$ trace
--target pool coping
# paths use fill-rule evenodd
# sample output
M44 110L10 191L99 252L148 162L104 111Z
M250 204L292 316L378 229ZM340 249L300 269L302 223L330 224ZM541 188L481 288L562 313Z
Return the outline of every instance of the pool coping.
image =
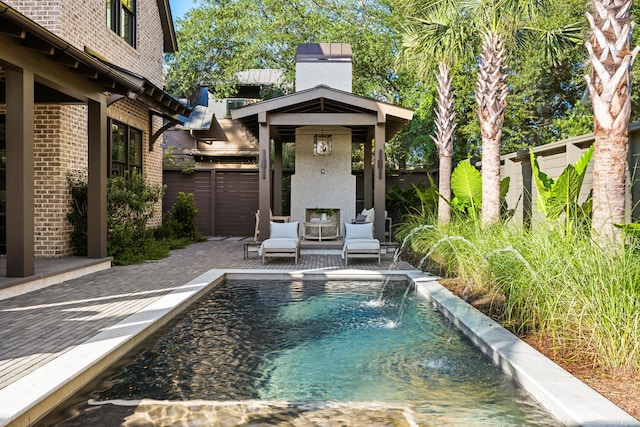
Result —
M438 277L416 270L371 270L341 269L331 270L323 269L290 271L280 270L212 269L151 303L138 312L107 328L17 381L0 390L0 425L23 426L31 425L80 389L120 358L215 286L227 279L276 280L302 279L309 280L338 279L376 280L408 278L414 283L418 292L466 335L507 374L514 378L533 398L539 402L560 422L568 426L640 426L640 422L565 370L440 285Z

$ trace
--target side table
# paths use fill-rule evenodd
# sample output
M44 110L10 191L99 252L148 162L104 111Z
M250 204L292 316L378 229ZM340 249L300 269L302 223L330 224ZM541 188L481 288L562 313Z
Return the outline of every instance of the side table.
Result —
M338 228L338 223L334 221L312 221L304 223L304 239L318 239L318 241L322 241L322 239L328 240L335 239L339 237ZM306 232L311 230L315 228L317 229L317 235Z

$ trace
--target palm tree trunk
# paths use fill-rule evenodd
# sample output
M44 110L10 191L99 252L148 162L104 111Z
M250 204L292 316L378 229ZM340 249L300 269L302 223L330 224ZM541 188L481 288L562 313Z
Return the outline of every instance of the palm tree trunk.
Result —
M482 141L482 227L497 223L500 218L500 149L502 128L508 90L505 80L506 74L504 62L505 54L501 38L498 34L488 33L485 37L482 47L481 62L478 73L476 96Z
M437 77L438 83L438 95L436 113L436 136L432 138L439 152L439 193L449 200L451 197L451 183L452 161L453 137L456 125L455 120L455 112L453 106L453 97L452 84L450 76L450 66L445 62L439 63L439 73ZM438 203L438 224L446 224L450 222L451 214L449 204L439 200Z
M630 186L628 163L628 124L631 110L630 95L631 86L629 71L640 46L630 51L630 34L634 24L630 20L630 12L631 0L592 0L594 15L587 13L592 32L591 41L586 43L591 63L590 75L585 76L590 93L594 114L594 142L595 146L593 158L593 212L592 227L595 237L600 244L606 247L619 247L622 232L613 225L625 222L625 203Z

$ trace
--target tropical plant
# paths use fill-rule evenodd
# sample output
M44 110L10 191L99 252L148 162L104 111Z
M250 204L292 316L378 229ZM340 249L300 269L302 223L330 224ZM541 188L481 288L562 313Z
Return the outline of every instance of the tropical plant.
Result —
M410 187L405 188L401 187L393 186L388 189L385 196L387 208L393 213L398 222L402 222L404 217L410 214L419 213L425 216L427 212L433 212L437 202L437 193L433 187L422 184L415 184Z
M460 162L454 170L451 176L451 187L454 197L450 200L445 197L442 194L438 194L440 198L446 202L452 209L456 213L465 217L471 218L473 223L477 225L483 206L483 193L482 188L483 182L481 173L469 162ZM499 193L502 206L506 205L505 198L509 188L510 177L505 177L500 183L500 188Z
M549 220L554 221L559 219L561 214L565 213L565 236L570 238L577 222L584 220L590 212L591 201L589 197L581 206L578 201L587 167L592 157L594 150L593 144L575 164L567 166L556 180L553 179L540 170L533 149L530 149L530 158L534 180L538 194L536 203L539 211Z
M530 0L494 0L490 1L472 0L454 0L445 2L438 0L426 0L419 3L424 16L430 22L440 22L445 16L448 22L466 22L471 24L467 28L475 27L475 34L482 39L482 43L475 95L482 142L482 186L483 196L482 225L489 225L498 221L501 213L500 192L500 147L508 89L505 81L507 72L505 63L506 55L505 41L514 46L522 46L526 40L544 46L545 53L551 62L557 57L563 46L579 41L580 26L570 25L563 29L545 27L538 15L552 4L551 0L540 1Z
M451 188L454 196L448 204L454 209L459 212L465 213L471 217L474 223L477 223L479 213L482 208L482 199L483 195L482 188L482 177L479 171L472 165L468 162L461 162L456 167L451 176Z
M585 44L589 55L591 70L585 77L588 86L594 113L594 141L593 196L593 218L592 227L596 238L603 246L618 247L621 242L621 231L613 225L625 222L625 208L626 196L630 181L627 159L628 151L628 126L631 109L631 84L629 71L640 48L638 45L631 51L631 34L634 24L630 19L631 0L592 0L593 15L587 12L587 16L591 29L591 39Z
M615 370L629 370L637 376L640 372L640 312L637 308L640 278L640 258L636 252L627 250L611 256L587 239L563 240L563 231L555 227L540 227L533 229L522 227L493 227L483 230L469 222L453 221L445 227L425 226L412 236L410 248L419 253L411 255L419 260L428 252L430 262L440 267L442 272L462 280L469 289L484 290L495 297L494 313L498 312L502 324L519 334L534 334L538 331L553 340L554 349L560 354L570 354L574 358L585 361L590 360L598 367ZM403 238L413 230L399 226L399 237Z
M437 105L435 109L436 117L435 125L436 131L431 137L438 150L439 160L439 177L438 184L439 192L447 198L451 195L451 179L453 156L453 142L456 126L451 74L451 64L456 62L458 58L471 57L473 42L461 24L466 21L457 19L457 14L444 13L424 18L420 14L422 9L412 7L414 0L405 0L399 3L410 11L408 15L410 22L404 29L402 52L405 63L417 65L419 73L424 77L432 72L432 64L438 61L437 86ZM438 206L438 223L447 224L451 218L450 205L441 202Z

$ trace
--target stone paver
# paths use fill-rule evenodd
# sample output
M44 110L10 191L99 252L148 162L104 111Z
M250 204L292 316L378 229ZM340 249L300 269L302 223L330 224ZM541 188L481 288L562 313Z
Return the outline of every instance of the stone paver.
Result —
M254 252L250 252L248 258L244 260L244 243L248 238L211 239L213 240L192 245L187 248L173 251L168 258L131 266L118 266L0 301L0 390L100 332L139 310L210 269L241 269L284 270L336 269L343 266L343 259L338 255L303 254L298 265L288 258L269 259L263 266L262 259ZM387 253L382 255L382 265L378 265L375 259L358 259L349 264L349 268L369 270L412 269L410 265L404 262L392 267L393 254Z

